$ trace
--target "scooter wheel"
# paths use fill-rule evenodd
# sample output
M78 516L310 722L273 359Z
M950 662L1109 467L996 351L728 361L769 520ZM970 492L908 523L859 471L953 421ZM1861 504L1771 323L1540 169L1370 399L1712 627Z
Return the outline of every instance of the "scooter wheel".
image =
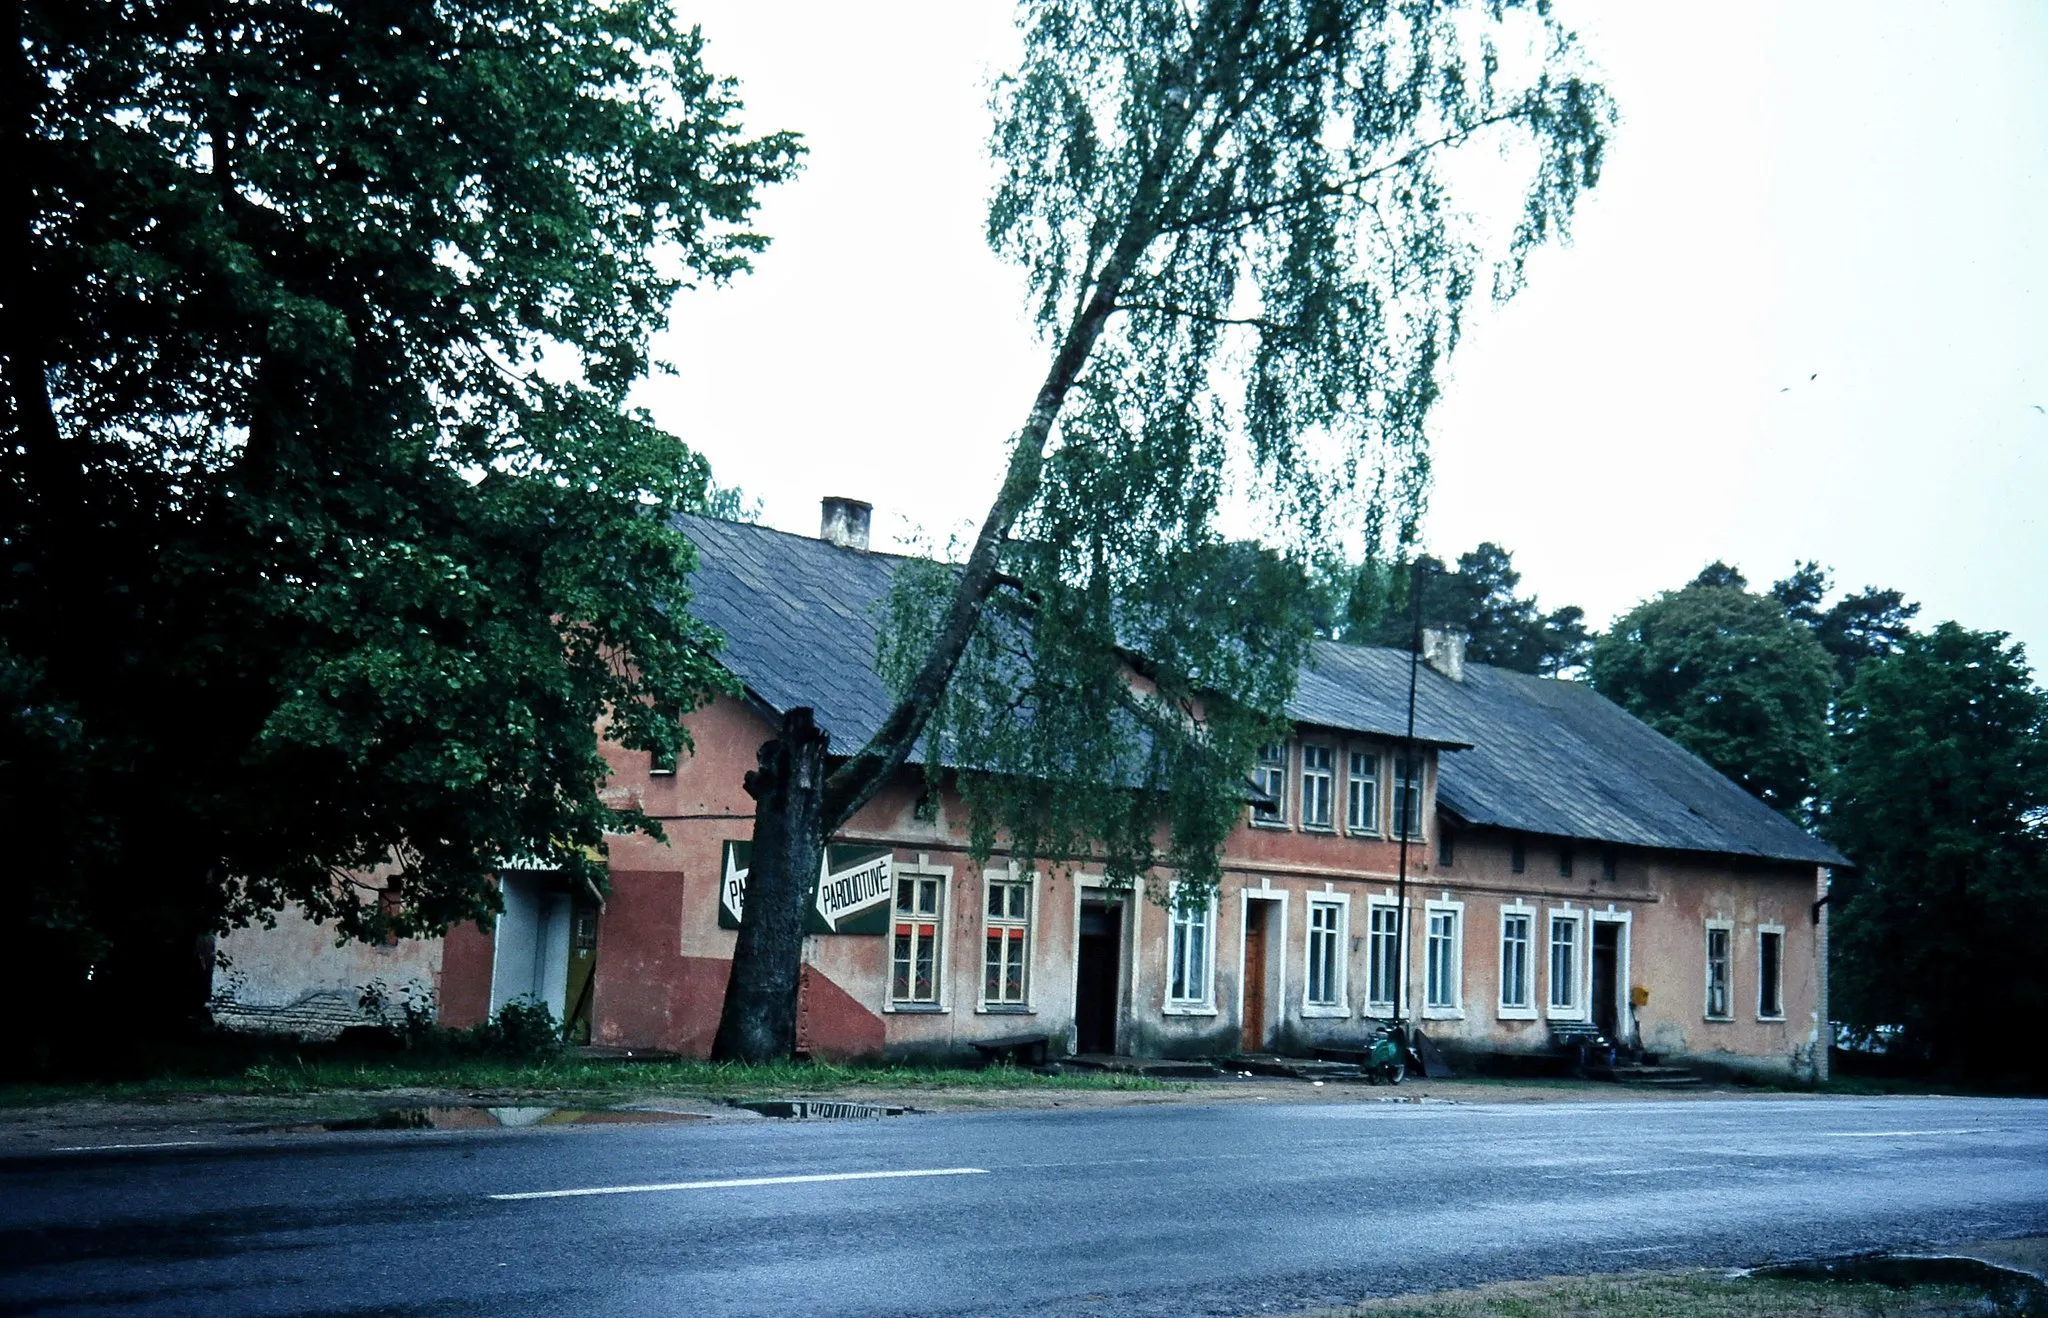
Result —
M1387 1071L1386 1076L1388 1083L1399 1086L1405 1078L1405 1063L1396 1061Z

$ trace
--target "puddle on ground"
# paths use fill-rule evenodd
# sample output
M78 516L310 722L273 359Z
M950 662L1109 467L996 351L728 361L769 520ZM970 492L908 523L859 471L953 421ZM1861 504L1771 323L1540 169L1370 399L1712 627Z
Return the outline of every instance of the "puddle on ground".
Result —
M774 1118L790 1120L861 1120L903 1115L915 1110L904 1106L888 1106L838 1101L776 1099L778 1100L734 1101L734 1106Z
M375 1130L444 1130L573 1125L577 1126L670 1123L711 1120L707 1115L631 1109L573 1109L537 1106L424 1106L387 1109L370 1116L261 1127L257 1133L290 1134Z
M2033 1274L1971 1258L1957 1256L1874 1254L1800 1261L1753 1269L1751 1275L1771 1279L1872 1284L1900 1290L1918 1286L1944 1286L1980 1291L1996 1306L1995 1313L2023 1318L2048 1318L2048 1285Z

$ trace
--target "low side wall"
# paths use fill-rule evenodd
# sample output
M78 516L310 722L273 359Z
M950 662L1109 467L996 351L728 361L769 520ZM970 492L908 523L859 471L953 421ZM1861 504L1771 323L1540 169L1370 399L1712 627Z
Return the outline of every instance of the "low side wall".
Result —
M311 922L294 906L277 913L273 926L255 926L235 931L217 940L211 1007L215 1022L228 1029L329 1039L348 1026L377 1021L358 1004L365 986L378 985L394 1009L409 996L424 1003L439 997L442 966L442 940L399 940L382 946L352 942L337 945L334 927Z

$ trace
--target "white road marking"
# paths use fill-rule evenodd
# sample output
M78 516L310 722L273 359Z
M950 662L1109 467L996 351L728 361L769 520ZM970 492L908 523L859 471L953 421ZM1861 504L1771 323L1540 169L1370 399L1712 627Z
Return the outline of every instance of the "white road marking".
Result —
M1991 1133L1988 1128L1957 1128L1945 1129L1876 1131L1854 1131L1822 1132L1823 1137L1854 1138L1892 1138L1961 1135L1985 1133Z
M487 1197L501 1201L534 1200L621 1194L699 1190L869 1180L938 1177L988 1174L986 1169L960 1167L954 1168L897 1170L741 1178L688 1182L632 1185L494 1194Z
M134 1149L148 1149L201 1146L214 1143L206 1140L180 1140L171 1141L119 1144L107 1144L84 1146L63 1146L52 1148L50 1152L77 1152Z

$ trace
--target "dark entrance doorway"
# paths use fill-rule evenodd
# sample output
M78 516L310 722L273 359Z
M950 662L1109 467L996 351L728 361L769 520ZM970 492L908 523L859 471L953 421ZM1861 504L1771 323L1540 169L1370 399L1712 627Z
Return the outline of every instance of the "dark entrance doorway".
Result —
M1076 964L1076 1053L1115 1053L1121 977L1122 907L1102 899L1082 900Z
M1620 1028L1620 945L1623 926L1620 922L1596 919L1593 923L1592 964L1592 1007L1594 1023L1608 1040L1618 1044L1624 1042Z

